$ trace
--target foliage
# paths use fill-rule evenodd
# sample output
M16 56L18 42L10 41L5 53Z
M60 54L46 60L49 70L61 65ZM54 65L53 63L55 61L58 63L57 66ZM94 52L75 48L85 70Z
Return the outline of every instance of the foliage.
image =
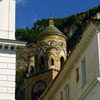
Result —
M72 15L68 17L62 18L55 18L55 26L61 30L67 37L68 35L68 40L73 36L71 35L77 34L76 32L85 25L86 21L90 19L92 15L93 16L97 14L96 13L100 11L100 5L97 7L95 7L91 9L88 11L79 13L75 15ZM48 21L47 19L43 19L41 20L37 20L32 28L33 29L29 29L27 26L25 29L16 29L16 38L27 41L31 41L34 40L34 39L38 33L39 33L48 25ZM70 28L74 25L76 28L77 26L76 30ZM70 31L74 31L73 30L75 31L71 34Z
M25 100L25 82L26 72L22 70L18 70L17 72L16 70L16 100Z

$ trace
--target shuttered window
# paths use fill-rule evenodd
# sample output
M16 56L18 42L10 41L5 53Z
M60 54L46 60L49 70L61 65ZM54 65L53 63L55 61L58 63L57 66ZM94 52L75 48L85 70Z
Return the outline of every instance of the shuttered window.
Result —
M86 61L85 57L84 57L81 63L82 71L82 84L83 86L86 82Z
M63 100L63 92L61 90L61 100Z
M66 85L66 90L65 88L66 91L66 95L65 93L66 99L66 100L70 100L70 93L69 89L69 85L70 84Z

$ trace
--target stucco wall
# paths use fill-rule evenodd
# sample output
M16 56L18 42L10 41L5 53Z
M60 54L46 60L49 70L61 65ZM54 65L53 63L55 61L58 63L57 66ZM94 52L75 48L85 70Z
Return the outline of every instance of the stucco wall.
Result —
M100 76L100 31L98 34L98 52L99 54L98 53L99 61L99 78Z
M78 63L75 65L73 70L69 76L66 81L56 95L55 100L61 100L61 91L63 94L63 100L66 100L66 85L69 84L70 98L72 100L98 100L100 99L100 95L98 94L100 89L99 90L100 86L100 82L99 84L97 78L99 75L99 59L98 55L100 54L98 54L100 50L100 47L98 47L98 41L100 38L98 38L98 36L100 37L98 34L95 34L95 35L85 51L81 57ZM82 75L81 62L84 57L86 58L86 83L83 87L82 82ZM79 80L77 83L76 78L76 68L79 68Z

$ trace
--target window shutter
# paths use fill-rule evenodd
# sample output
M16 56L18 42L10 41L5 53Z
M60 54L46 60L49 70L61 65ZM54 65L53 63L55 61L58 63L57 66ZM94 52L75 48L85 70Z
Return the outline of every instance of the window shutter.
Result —
M82 68L82 84L83 86L86 82L86 62L85 58L84 58L81 63L82 65L81 64Z
M66 85L66 100L70 100L70 96L69 89L69 85L70 84Z

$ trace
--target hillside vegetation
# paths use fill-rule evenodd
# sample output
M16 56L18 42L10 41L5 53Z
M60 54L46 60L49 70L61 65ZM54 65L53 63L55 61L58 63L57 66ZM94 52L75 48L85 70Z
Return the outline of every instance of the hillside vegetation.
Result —
M64 33L67 37L68 52L72 50L74 46L78 41L77 41L79 37L82 33L82 31L90 18L92 17L90 16L95 16L97 12L100 12L100 5L97 7L95 7L85 12L83 12L69 16L70 17L60 18L55 18L55 26ZM17 53L17 69L16 86L16 100L25 100L25 80L27 69L27 57L24 56L23 51L21 51ZM24 40L29 42L34 41L34 39L47 25L48 27L48 21L47 19L43 19L41 20L37 20L32 28L33 29L29 29L27 26L26 29L16 29L16 37L17 39Z

